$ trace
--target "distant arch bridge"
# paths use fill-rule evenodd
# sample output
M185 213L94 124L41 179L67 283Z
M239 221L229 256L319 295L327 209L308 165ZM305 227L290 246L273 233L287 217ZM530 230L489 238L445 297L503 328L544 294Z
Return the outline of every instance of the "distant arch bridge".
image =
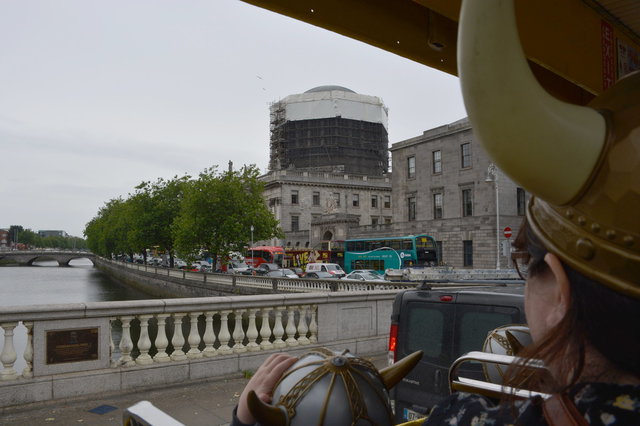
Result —
M58 250L31 250L29 251L0 251L0 261L9 261L9 263L16 263L21 266L32 266L35 261L53 260L58 262L59 266L69 266L69 262L74 259L87 258L95 265L95 261L96 255L90 252L82 251Z

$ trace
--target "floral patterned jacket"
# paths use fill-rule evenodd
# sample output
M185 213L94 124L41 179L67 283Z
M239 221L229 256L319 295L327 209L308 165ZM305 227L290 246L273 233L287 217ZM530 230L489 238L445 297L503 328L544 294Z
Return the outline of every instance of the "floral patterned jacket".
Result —
M481 396L464 393L456 393L437 405L424 423L423 426L442 425L456 426L461 425L527 425L547 425L542 409L542 398L538 397L516 402L513 407L495 406L487 399ZM597 383L583 383L573 387L569 393L579 412L583 414L587 422L591 425L640 425L640 386Z

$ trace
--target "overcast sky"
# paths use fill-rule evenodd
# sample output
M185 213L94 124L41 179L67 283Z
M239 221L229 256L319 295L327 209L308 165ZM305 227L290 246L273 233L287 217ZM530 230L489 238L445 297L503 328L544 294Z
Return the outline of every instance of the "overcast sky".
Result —
M339 35L233 0L111 0L2 0L0 10L0 228L16 224L33 229L61 229L80 237L85 225L107 200L128 194L139 182L186 174L195 175L214 164L226 169L229 159L236 167L254 163L265 173L269 154L269 103L320 85L342 85L362 94L380 96L389 110L389 144L419 135L425 130L458 120L465 115L457 78Z

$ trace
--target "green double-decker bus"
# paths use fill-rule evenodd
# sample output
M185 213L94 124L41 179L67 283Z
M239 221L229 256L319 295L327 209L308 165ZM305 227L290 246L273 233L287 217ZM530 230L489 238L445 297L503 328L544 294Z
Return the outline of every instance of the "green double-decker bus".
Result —
M391 237L345 240L344 263L344 268L347 273L356 270L364 269L375 270L383 274L388 269L399 269L409 267L418 267L437 266L439 262L436 240L432 237L427 235Z

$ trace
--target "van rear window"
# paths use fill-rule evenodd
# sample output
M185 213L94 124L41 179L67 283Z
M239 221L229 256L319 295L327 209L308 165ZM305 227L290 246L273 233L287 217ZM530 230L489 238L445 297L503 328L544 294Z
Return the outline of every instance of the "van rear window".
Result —
M407 337L407 347L409 353L419 350L423 350L425 357L433 359L439 359L447 355L443 351L444 313L437 309L414 308L409 310L408 321L408 330L411 330Z
M459 323L457 325L457 335L458 335L456 352L455 356L456 358L470 351L481 351L488 333L494 329L504 325L517 323L519 310L515 308L490 306L482 307L466 307L463 305L458 305L458 312Z

